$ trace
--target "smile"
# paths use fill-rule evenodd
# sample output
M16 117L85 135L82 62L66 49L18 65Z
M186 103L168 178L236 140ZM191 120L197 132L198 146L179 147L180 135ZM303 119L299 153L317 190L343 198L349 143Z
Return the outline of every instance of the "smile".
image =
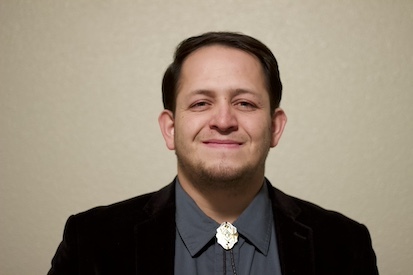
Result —
M209 147L216 148L239 148L242 144L242 142L240 142L232 140L217 140L213 139L215 140L209 140L202 142Z

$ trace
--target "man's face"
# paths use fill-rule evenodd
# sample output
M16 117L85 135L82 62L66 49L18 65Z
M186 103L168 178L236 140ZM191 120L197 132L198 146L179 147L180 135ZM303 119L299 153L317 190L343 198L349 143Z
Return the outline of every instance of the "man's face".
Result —
M254 179L263 177L266 157L270 148L276 145L281 135L285 122L285 115L281 109L277 109L273 116L271 116L269 96L261 63L255 56L237 49L216 45L202 47L189 55L183 64L177 93L175 114L164 110L159 119L165 140L169 149L175 150L178 160L178 176L191 180L206 180L212 182L233 182L246 177Z

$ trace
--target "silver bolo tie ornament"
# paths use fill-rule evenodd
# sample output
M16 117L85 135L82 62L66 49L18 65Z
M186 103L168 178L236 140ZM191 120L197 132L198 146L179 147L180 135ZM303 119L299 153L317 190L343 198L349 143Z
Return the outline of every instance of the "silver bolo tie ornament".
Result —
M225 250L229 250L233 248L233 247L238 241L238 235L237 228L230 223L228 222L224 222L218 227L216 231L217 231L216 236L218 244L220 244Z

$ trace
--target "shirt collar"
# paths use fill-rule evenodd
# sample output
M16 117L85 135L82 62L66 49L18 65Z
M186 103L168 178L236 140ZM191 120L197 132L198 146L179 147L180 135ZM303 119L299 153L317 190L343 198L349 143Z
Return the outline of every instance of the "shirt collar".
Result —
M176 224L178 232L190 254L193 257L203 249L215 236L216 230L219 226L217 222L205 215L188 194L183 190L177 178L176 191ZM263 183L263 186L255 198L234 223L234 225L241 236L246 239L256 247L262 254L267 255L269 247L273 222L273 218L270 199L269 200L267 185Z
M184 191L177 178L176 183L176 224L178 232L191 255L193 257L216 235L216 228L218 228L219 224L204 214L189 195Z
M234 223L234 225L239 233L250 242L262 253L266 256L268 252L270 243L271 235L273 227L273 217L271 203L269 197L267 184L264 182L263 186L259 192L250 204L239 217Z

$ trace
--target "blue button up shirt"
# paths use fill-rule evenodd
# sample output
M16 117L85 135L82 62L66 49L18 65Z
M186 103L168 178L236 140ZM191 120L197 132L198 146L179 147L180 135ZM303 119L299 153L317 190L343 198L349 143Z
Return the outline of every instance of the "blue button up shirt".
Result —
M188 194L182 188L177 179L176 190L176 221L175 262L175 275L212 275L233 274L233 269L230 251L224 250L216 241L216 229L220 226L217 222L205 215ZM250 204L233 224L239 233L238 241L232 250L235 267L237 275L257 274L262 275L281 275L280 265L275 234L273 213L266 184L263 184L261 190Z

